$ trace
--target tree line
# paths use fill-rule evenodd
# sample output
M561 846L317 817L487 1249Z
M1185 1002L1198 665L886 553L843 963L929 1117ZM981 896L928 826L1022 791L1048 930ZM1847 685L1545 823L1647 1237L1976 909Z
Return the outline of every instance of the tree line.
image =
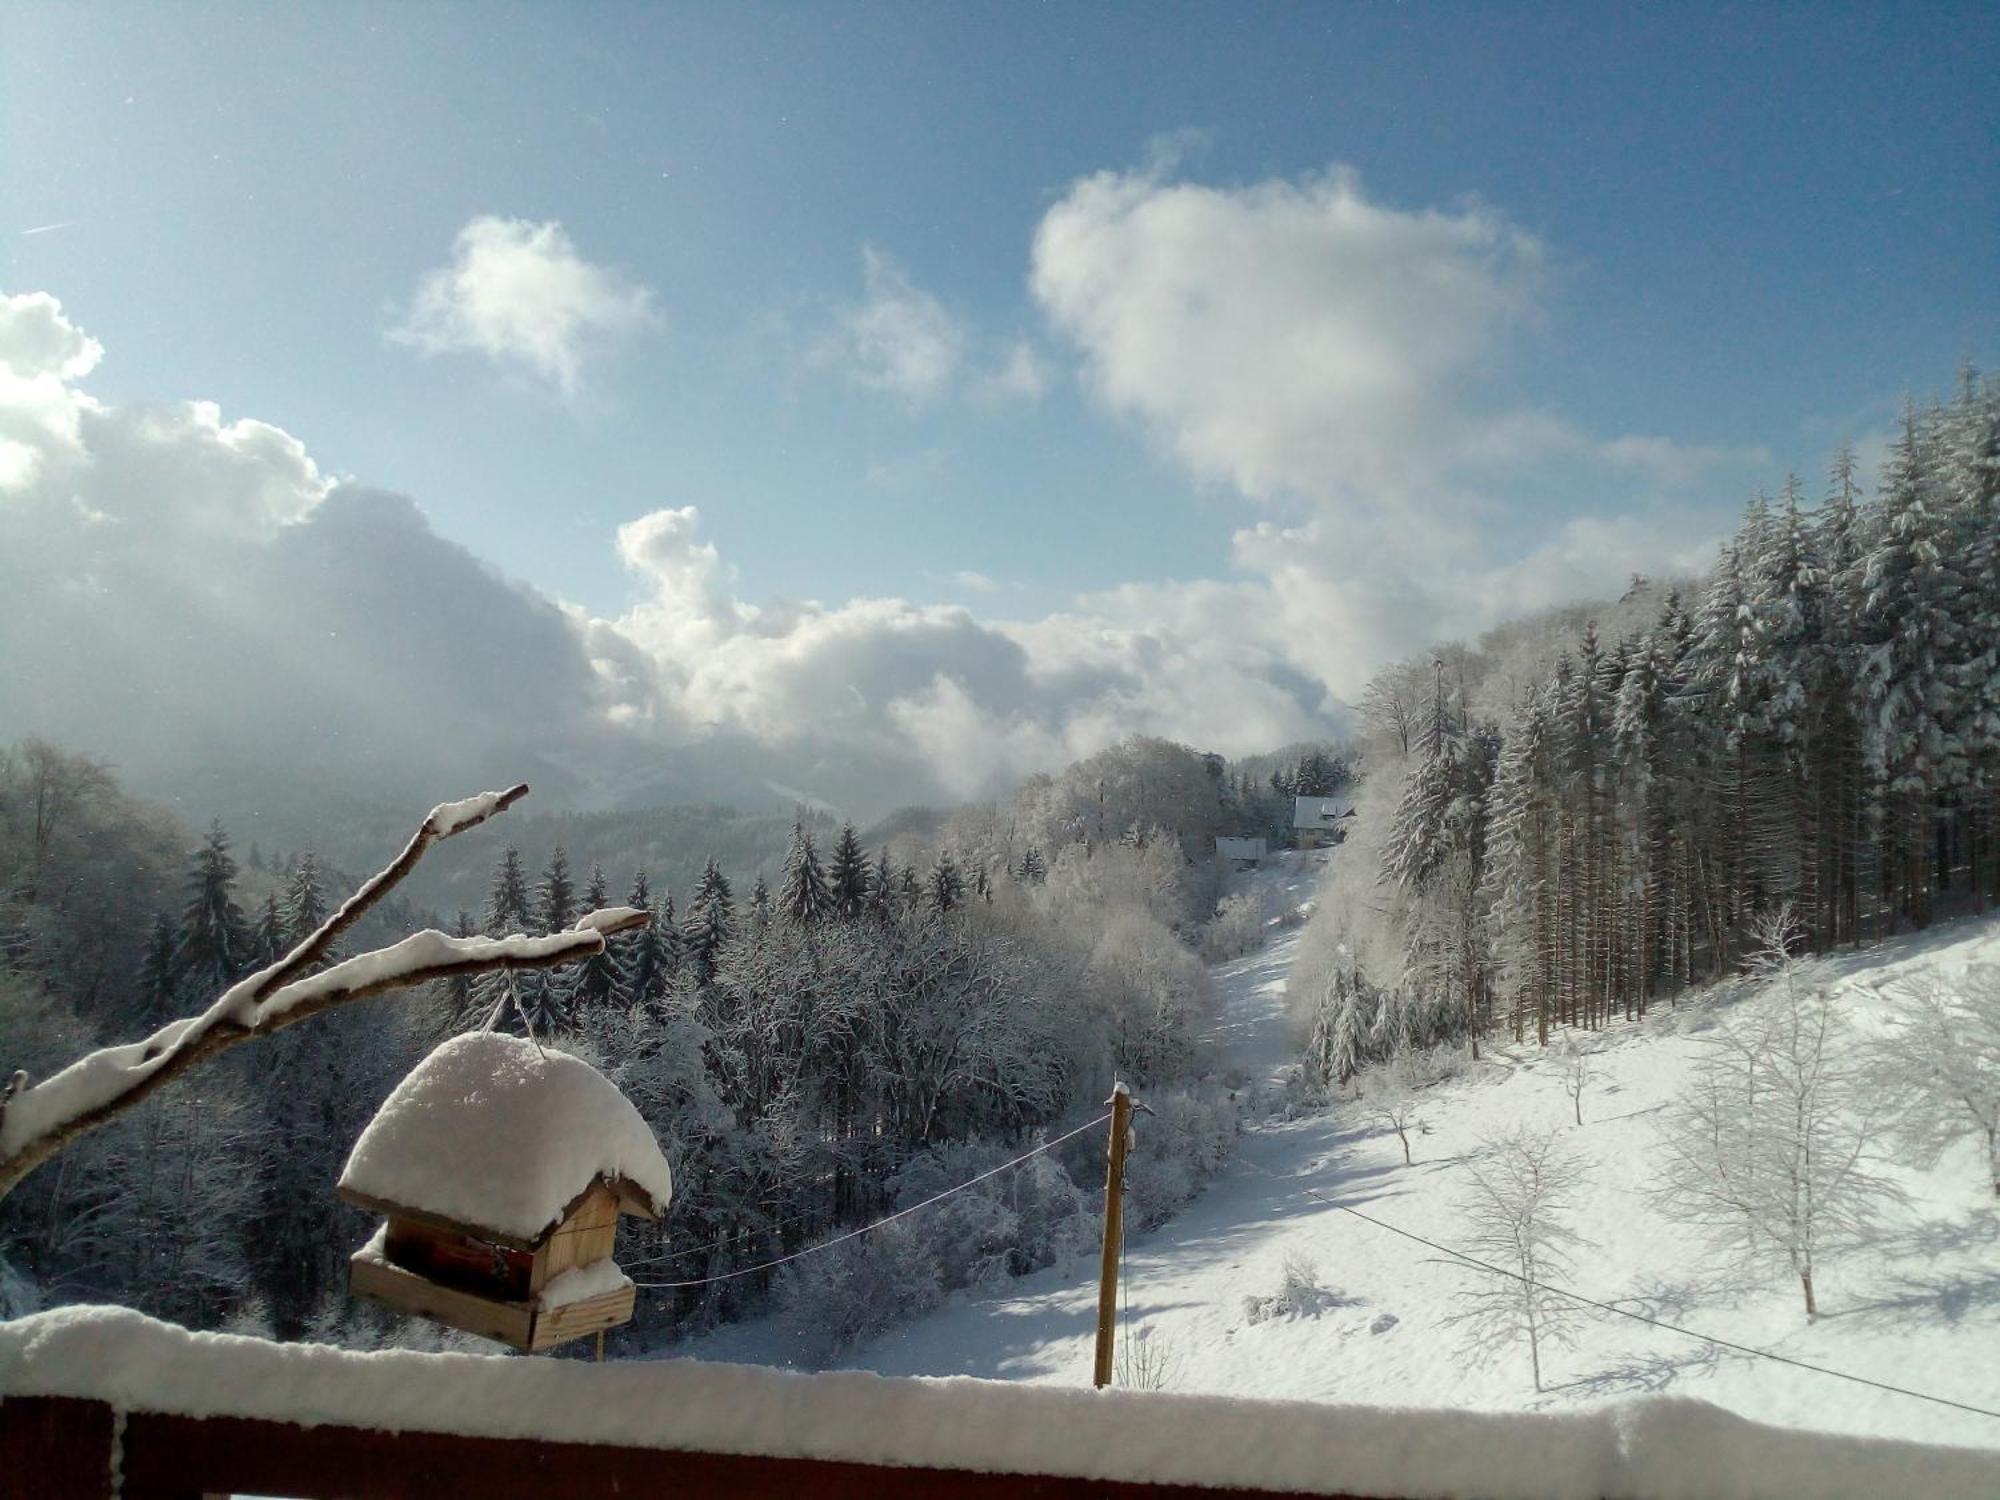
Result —
M1818 951L1929 924L1939 913L1982 910L2000 893L2000 385L1967 372L1951 402L1907 410L1870 496L1851 448L1835 457L1817 507L1794 475L1775 499L1757 495L1708 576L1669 584L1639 579L1624 599L1599 611L1562 610L1389 668L1369 685L1361 819L1316 925L1303 975L1313 1060L1322 1078L1344 1083L1365 1060L1444 1042L1473 1047L1496 1026L1519 1038L1641 1015L1659 997L1732 971L1758 918L1783 907L1796 915L1799 946Z

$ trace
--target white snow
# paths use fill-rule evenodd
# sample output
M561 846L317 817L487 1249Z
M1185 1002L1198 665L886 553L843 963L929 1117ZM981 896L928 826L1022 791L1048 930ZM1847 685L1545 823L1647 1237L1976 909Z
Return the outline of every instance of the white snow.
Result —
M506 795L505 791L490 791L470 797L441 804L433 808L427 821L438 838L449 837L481 822L493 815Z
M640 909L626 906L597 909L576 919L572 931L618 931L649 918L649 914Z
M1406 1411L1023 1385L966 1379L887 1379L861 1372L814 1376L685 1360L608 1364L456 1354L368 1353L184 1331L124 1309L72 1307L0 1325L0 1394L98 1398L128 1410L719 1452L1308 1492L1535 1500L1725 1500L1812 1494L1838 1500L1921 1495L1933 1500L1989 1500L2000 1491L2000 1454L1788 1432L1760 1426L1699 1402L1655 1397L1549 1415Z
M629 1279L613 1260L607 1258L593 1264L565 1271L552 1278L544 1287L536 1300L539 1309L548 1310L618 1291L631 1284Z
M1463 1246L1466 1167L1493 1132L1515 1125L1556 1128L1591 1167L1574 1226L1598 1247L1579 1255L1574 1291L1734 1341L2000 1411L2000 1224L1978 1143L1963 1141L1930 1170L1902 1164L1894 1172L1912 1202L1870 1247L1825 1262L1818 1278L1823 1317L1808 1326L1795 1282L1738 1277L1694 1230L1663 1218L1651 1194L1660 1112L1684 1086L1702 1051L1701 1034L1756 998L1721 997L1604 1033L1575 1128L1560 1055L1506 1045L1464 1077L1422 1091L1415 1165L1405 1167L1396 1136L1352 1102L1308 1118L1256 1122L1241 1136L1239 1156L1174 1222L1129 1242L1126 1329L1176 1356L1170 1390L1479 1412L1591 1412L1641 1391L1700 1397L1751 1419L1787 1426L2000 1449L2000 1422L1725 1351L1607 1314L1592 1314L1575 1349L1545 1352L1550 1391L1534 1393L1524 1354L1475 1361L1450 1317L1474 1272L1307 1196L1307 1190L1447 1245ZM953 1303L845 1357L882 1374L965 1374L1073 1385L1091 1369L1097 1261L1086 1256ZM1284 984L1299 934L1277 926L1264 950L1215 970L1222 1005L1214 1027L1246 1092L1271 1079L1295 1052L1284 1025ZM1881 1023L1872 991L1911 971L1949 972L1974 959L2000 960L2000 920L1959 924L1838 960L1861 1042ZM725 1328L682 1347L707 1357L794 1364L797 1347L777 1320ZM1313 1263L1324 1293L1317 1315L1250 1321L1245 1305L1280 1289L1288 1257ZM1257 874L1294 900L1313 857L1292 853Z
M624 1178L662 1213L672 1197L670 1166L637 1110L603 1075L576 1056L524 1039L486 1031L454 1037L437 1048L396 1087L357 1141L341 1175L340 1188L375 1200L421 1210L500 1235L529 1241L541 1236L594 1180Z
M225 1022L254 1031L304 1004L340 992L382 985L446 964L503 957L526 960L589 955L603 950L602 926L614 924L621 909L591 914L591 927L536 937L456 937L432 929L416 933L386 948L361 954L284 986L258 1002L253 993L265 970L235 983L200 1014L168 1022L143 1041L99 1048L13 1098L0 1116L0 1160L13 1155L31 1141L107 1104L162 1067L179 1049L196 1045L211 1029Z

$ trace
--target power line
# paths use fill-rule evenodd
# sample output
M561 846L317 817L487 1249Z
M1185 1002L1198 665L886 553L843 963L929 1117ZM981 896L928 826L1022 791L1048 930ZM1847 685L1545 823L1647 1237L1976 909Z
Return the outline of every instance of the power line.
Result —
M1726 1349L1881 1390L2000 1420L2000 1411L1893 1384L1712 1336L1588 1297L1494 1265L1320 1195L1311 1188L1301 1185L1299 1190L1324 1205L1483 1270L1571 1300L1581 1304ZM1244 1163L1278 1181L1277 1174L1248 1161Z
M637 1288L652 1290L688 1289L756 1274L820 1252L859 1237L921 1210L1024 1163L1109 1120L1112 1116L1107 1112L1006 1162L919 1202L847 1233L784 1256L749 1267L693 1280L663 1283L635 1282Z

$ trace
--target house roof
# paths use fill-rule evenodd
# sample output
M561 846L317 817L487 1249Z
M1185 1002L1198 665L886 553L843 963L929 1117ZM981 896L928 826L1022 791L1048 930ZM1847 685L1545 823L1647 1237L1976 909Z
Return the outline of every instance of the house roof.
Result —
M1325 828L1355 813L1352 797L1342 796L1311 797L1299 796L1295 798L1293 829Z
M656 1219L672 1199L672 1173L652 1133L631 1103L602 1074L578 1057L525 1039L484 1031L454 1037L433 1051L394 1089L356 1142L338 1182L341 1198L366 1208L443 1225L526 1248L541 1240L600 1180L613 1189L625 1210Z

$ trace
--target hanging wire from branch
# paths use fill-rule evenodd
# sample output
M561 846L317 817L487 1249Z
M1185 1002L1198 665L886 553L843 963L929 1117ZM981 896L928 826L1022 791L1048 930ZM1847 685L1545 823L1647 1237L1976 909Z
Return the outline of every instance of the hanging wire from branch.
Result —
M793 1253L751 1266L707 1277L677 1282L634 1282L635 1286L649 1290L669 1290L693 1288L752 1275L798 1260L860 1237L935 1204L1024 1163L1107 1121L1111 1115L1107 1112L1012 1159L908 1207L896 1211L857 1229Z

